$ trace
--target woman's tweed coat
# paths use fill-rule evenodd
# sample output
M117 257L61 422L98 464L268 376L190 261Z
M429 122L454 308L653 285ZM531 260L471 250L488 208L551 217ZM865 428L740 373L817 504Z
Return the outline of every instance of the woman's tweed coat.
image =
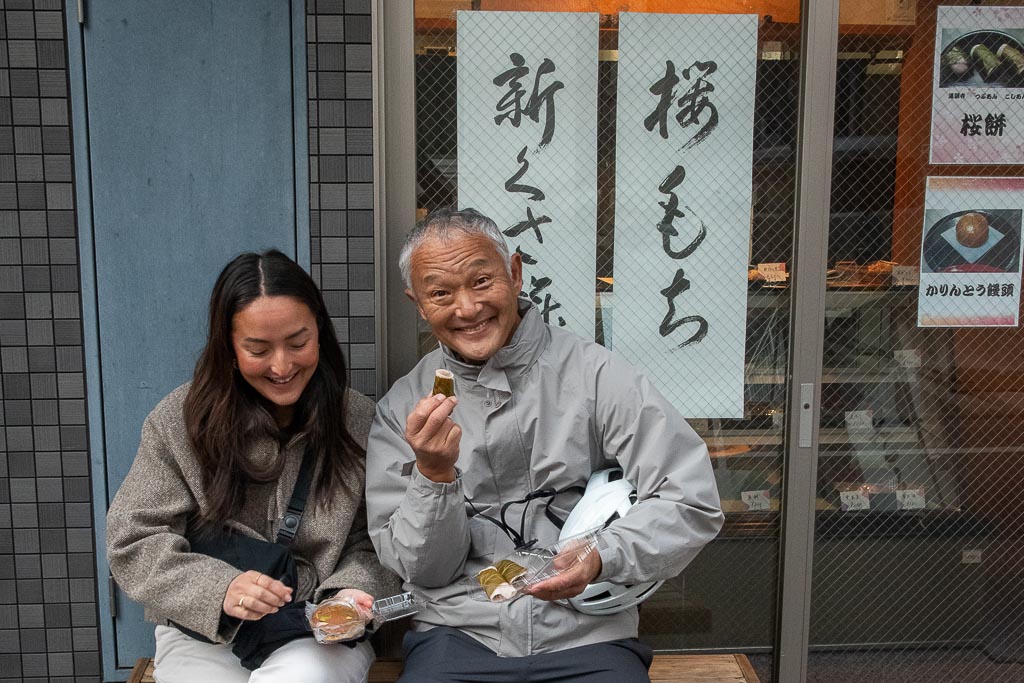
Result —
M191 553L185 536L189 520L208 508L195 455L188 442L182 408L189 385L183 385L163 399L145 420L139 450L129 473L111 504L107 518L107 552L112 575L127 595L145 606L147 620L160 624L172 621L219 642L231 641L237 628L221 623L222 605L229 583L241 572L227 563L205 555ZM356 496L342 492L328 512L313 504L307 506L299 533L292 545L300 571L300 583L294 599L318 601L325 591L355 587L379 598L398 592L398 581L379 564L367 533L365 507L361 497L364 486L363 472L351 484ZM285 446L285 467L276 485L264 485L262 494L251 484L245 507L229 524L247 535L272 541L285 513L303 455L304 439L299 434ZM348 430L364 448L375 405L367 398L349 389L346 399ZM249 457L257 464L278 457L279 445L270 438L258 443ZM316 500L315 484L309 495L311 503Z

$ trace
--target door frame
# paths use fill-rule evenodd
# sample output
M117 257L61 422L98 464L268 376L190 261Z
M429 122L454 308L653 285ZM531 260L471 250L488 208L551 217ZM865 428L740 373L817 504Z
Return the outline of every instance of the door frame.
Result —
M110 578L106 549L106 517L110 494L107 484L102 378L100 359L98 306L94 249L94 234L90 156L88 134L87 87L85 78L84 31L88 22L88 5L80 2L80 16L69 3L65 8L68 61L69 98L74 168L78 252L80 276L87 421L95 549L96 591L103 681L125 681L131 672L131 667L118 667L116 643L116 594ZM296 261L309 272L311 264L309 180L306 15L306 0L282 0L290 5L291 62L293 109L293 188L296 237Z

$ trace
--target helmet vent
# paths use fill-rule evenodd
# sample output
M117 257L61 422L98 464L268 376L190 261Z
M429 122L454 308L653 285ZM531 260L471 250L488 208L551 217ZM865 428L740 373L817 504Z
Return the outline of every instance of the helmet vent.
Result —
M635 504L638 498L638 497L635 491L629 495L630 503Z
M610 482L619 480L623 478L623 470L616 468L610 471L608 477L608 481Z
M593 602L600 601L608 599L612 597L611 591L605 591L601 593L593 596L588 599L588 602Z
M616 511L617 512L613 512L611 516L610 516L605 524L607 525L612 523L617 520L620 519L620 514Z

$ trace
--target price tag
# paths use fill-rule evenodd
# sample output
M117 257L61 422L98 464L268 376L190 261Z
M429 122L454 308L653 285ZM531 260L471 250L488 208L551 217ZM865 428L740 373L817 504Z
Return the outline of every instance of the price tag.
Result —
M741 499L746 504L749 511L770 511L770 490L762 490L760 491L745 491L741 493Z
M853 491L846 491L840 492L841 508L842 511L862 510L870 510L870 499L868 493L858 490Z
M924 509L926 503L924 487L919 489L897 490L896 493L897 509L902 510L907 510Z
M892 282L893 286L917 286L920 282L920 272L917 266L898 266L893 266L892 275Z
M921 351L917 349L907 349L905 350L894 350L894 357L898 365L904 368L912 369L921 367Z
M759 263L757 269L765 278L769 282L786 282L788 275L786 272L786 264L784 263Z
M845 411L845 422L847 430L864 431L868 431L873 430L873 410L862 410L858 411Z

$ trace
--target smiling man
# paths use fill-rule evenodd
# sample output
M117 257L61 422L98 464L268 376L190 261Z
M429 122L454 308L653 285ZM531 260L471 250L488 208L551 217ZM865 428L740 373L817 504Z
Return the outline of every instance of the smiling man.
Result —
M402 681L646 681L652 651L636 639L638 618L635 600L602 607L603 615L565 603L596 581L623 587L675 577L719 531L723 518L705 444L644 376L602 347L547 324L528 300L521 299L522 265L519 254L511 254L495 223L472 209L432 211L411 233L401 253L400 266L408 295L439 341L439 348L428 355L379 402L367 449L367 504L370 534L383 564L397 572L425 603L405 641L406 661ZM532 587L529 597L498 603L485 600L472 589L475 573L510 556L518 546L547 547L559 539L560 528L594 472L618 466L636 490L636 503L601 534L598 549L566 572ZM456 396L431 395L435 370L443 368L454 373Z

